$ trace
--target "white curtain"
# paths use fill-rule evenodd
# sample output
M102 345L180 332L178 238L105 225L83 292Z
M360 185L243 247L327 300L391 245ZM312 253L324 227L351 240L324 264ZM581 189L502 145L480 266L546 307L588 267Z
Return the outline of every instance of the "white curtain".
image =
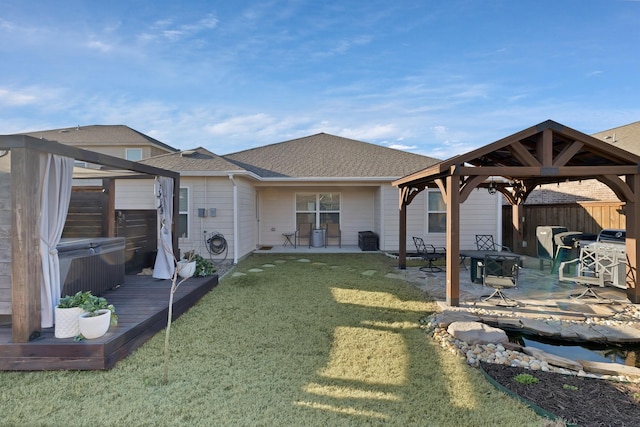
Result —
M173 246L171 227L173 220L173 194L174 190L173 186L174 182L172 178L166 177L156 177L155 182L155 192L158 199L158 218L160 225L160 231L158 241L158 249L153 272L153 278L168 279L172 277L175 269L174 261Z
M41 187L41 209L38 228L40 240L40 250L42 270L41 289L41 326L48 329L54 325L54 309L61 297L60 271L58 253L56 249L61 237L66 219L71 196L74 159L44 152L40 156Z

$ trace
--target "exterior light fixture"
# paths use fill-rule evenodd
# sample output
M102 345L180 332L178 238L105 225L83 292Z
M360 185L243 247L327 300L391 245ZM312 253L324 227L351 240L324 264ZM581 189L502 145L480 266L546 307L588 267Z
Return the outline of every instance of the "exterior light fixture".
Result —
M497 193L497 187L495 183L492 179L488 186L487 190L489 194L493 195Z

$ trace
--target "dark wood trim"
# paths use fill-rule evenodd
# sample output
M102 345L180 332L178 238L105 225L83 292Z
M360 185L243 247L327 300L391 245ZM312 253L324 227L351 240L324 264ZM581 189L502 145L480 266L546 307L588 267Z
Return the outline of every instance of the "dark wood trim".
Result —
M40 258L38 232L38 217L41 211L40 188L40 155L26 148L14 148L12 152L11 164L12 192L12 285L11 289L12 307L23 307L23 310L12 310L13 319L12 323L13 337L14 342L26 342L41 329L41 306L40 283L42 275L41 268L35 268L41 265ZM15 286L16 282L23 286Z

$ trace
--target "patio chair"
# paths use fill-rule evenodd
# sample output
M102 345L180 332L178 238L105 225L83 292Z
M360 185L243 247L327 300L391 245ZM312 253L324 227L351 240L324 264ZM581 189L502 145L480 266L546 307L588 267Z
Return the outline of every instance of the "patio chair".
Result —
M575 299L579 299L588 297L593 298L600 302L606 301L606 299L600 296L592 287L604 287L606 282L611 280L613 269L618 267L619 261L617 261L613 252L602 248L581 247L580 250L580 257L572 260L561 262L559 266L559 281L569 281L580 284L585 286L585 290L580 293L570 294L569 297ZM576 264L576 269L575 276L566 276L566 267L572 264Z
M442 268L433 264L434 260L443 259L446 257L446 249L443 247L436 247L430 244L426 244L423 238L417 237L413 237L413 239L418 255L426 261L427 261L427 266L420 267L420 271L427 272L440 272L444 270Z
M516 255L486 255L482 263L483 271L482 275L483 281L483 285L494 289L494 292L487 296L481 296L482 301L487 302L494 298L498 299L497 305L510 307L517 306L518 302L504 294L503 289L509 289L516 288L518 284L518 278L520 266L520 257Z
M296 247L300 244L300 239L307 239L309 248L311 247L311 243L312 241L311 237L312 225L311 223L298 223L298 228L295 233L295 241L297 242Z
M341 232L339 224L335 223L327 223L327 226L325 232L325 247L329 246L328 245L328 242L330 238L337 238L338 240L339 247L341 248Z
M477 250L481 250L494 251L498 250L502 251L511 252L510 248L506 246L495 243L493 235L477 234L476 236L475 234Z

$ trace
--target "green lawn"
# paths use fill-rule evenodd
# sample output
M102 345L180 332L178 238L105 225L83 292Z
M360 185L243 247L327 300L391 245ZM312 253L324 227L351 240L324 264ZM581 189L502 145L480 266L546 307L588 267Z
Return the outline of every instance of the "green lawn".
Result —
M441 349L418 327L419 320L435 308L418 289L400 280L384 277L394 269L395 260L379 254L304 255L306 260L288 255L255 254L244 260L194 307L173 323L171 335L172 358L168 384L162 385L163 332L108 372L0 372L2 411L0 425L84 425L321 426L366 426L377 425L412 426L541 426L544 422L532 411L493 388L478 371L467 366L463 360Z

